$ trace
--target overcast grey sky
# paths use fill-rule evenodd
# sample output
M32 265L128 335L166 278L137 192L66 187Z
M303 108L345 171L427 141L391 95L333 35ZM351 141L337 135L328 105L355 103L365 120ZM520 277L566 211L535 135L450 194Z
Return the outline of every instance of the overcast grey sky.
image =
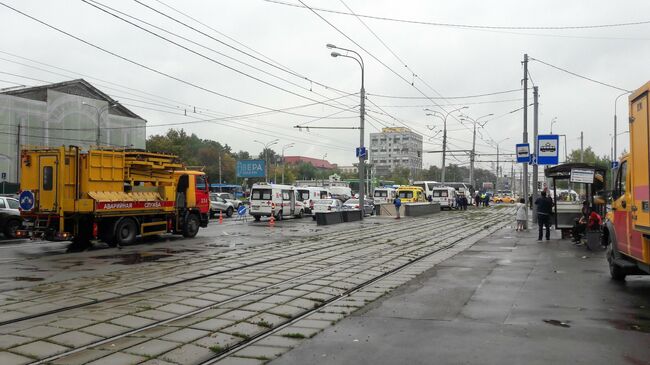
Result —
M324 13L319 14L404 78L405 82L309 10L257 0L187 1L163 0L168 4L213 28L209 29L153 0L140 0L216 38L278 66L271 67L164 17L135 2L125 0L106 2L109 6L195 41L199 46L168 36L213 60L209 60L144 32L81 1L4 0L7 4L106 49L187 82L194 86L174 80L107 54L0 6L0 31L4 35L0 50L75 72L65 72L0 53L0 71L55 82L88 75L84 77L146 119L151 126L263 112L308 104L342 96L336 89L355 94L359 89L359 66L350 59L330 57L326 42L360 51L365 61L369 116L366 135L384 126L406 126L425 134L425 150L441 149L440 136L430 141L430 126L441 127L441 120L425 116L424 107L441 110L417 90L429 97L466 96L521 88L523 54L628 90L637 88L649 80L650 25L571 30L503 30L465 29L363 19L407 66L401 63L353 16ZM355 13L423 21L496 26L572 26L634 22L650 20L650 4L647 0L611 1L531 1L513 0L491 1L376 1L344 0ZM203 137L229 144L234 149L258 153L262 146L252 140L268 141L280 137L280 144L297 143L286 153L326 158L344 166L354 162L354 147L358 145L358 130L298 130L292 126L308 122L312 126L358 126L358 109L345 110L359 105L357 95L306 107L256 115L245 119L175 125ZM553 131L567 135L569 149L578 148L580 131L584 131L585 145L593 147L599 155L609 154L615 97L622 92L569 75L534 61L528 66L534 83L540 87L540 133L548 132L552 118L558 118ZM501 151L513 151L522 134L522 112L507 113L522 106L523 91L478 98L435 100L447 110L468 104L467 112L472 118L491 113L498 117L481 130L476 149L487 154L496 152L485 140L511 138L501 144ZM471 129L450 118L448 126L450 149L471 148ZM19 84L36 85L42 82L0 73L0 88ZM309 6L347 11L342 1L304 0ZM619 132L627 130L626 98L619 99ZM424 166L440 163L440 155L426 154ZM148 128L148 134L164 133L170 125ZM619 151L628 146L628 135L619 136ZM59 75L7 61L16 61L63 74ZM385 98L373 95L424 97L420 99ZM530 135L532 139L532 108L529 110ZM313 120L336 113L335 119ZM249 103L228 100L217 93ZM468 157L458 154L459 161L466 163Z

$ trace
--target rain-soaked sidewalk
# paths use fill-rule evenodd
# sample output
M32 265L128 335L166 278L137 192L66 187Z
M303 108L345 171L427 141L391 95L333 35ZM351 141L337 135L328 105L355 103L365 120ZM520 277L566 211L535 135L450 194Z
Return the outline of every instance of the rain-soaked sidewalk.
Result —
M566 364L650 364L650 277L628 277L625 283L610 281L604 252L589 252L583 247L575 247L567 240L536 241L535 232L516 233L508 227L480 241L472 247L443 262L386 297L374 302L275 360L270 364Z

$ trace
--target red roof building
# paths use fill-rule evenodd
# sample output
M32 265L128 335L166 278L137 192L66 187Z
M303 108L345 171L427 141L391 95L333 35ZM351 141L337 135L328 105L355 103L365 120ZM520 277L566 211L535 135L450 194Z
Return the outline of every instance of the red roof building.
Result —
M316 168L323 169L334 169L338 166L335 164L333 164L326 160L302 156L285 156L284 159L285 163L290 164L308 163L309 164Z

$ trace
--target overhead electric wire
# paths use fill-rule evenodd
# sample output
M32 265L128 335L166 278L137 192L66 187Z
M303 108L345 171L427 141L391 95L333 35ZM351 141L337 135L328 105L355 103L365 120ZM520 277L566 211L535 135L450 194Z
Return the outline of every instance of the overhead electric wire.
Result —
M425 96L409 96L387 95L377 94L371 93L367 93L368 96L383 98L404 99L416 99L420 100L424 99L428 100L432 99L436 100L443 99L459 99L474 98L504 94L508 93L519 92L524 89L520 88L518 89L513 89L509 90L486 93L470 95L458 96L431 97Z
M93 0L80 0L101 11L150 34L189 52L214 63L234 72L273 88L310 101L317 102L321 102L318 100L295 92L247 73L243 71L222 62L202 53L192 49L171 39L152 31L107 10L101 7L109 8L105 5ZM341 107L325 103L323 104L333 108L342 109ZM180 38L185 39L185 38L179 36ZM95 5L100 4L101 6Z
M445 104L448 106L473 105L492 104L512 102L519 102L524 99L520 98L518 99L508 99L498 100L486 101L466 103L457 103ZM386 108L425 108L431 105L419 104L414 105L380 105L381 107Z
M269 107L226 95L208 88L180 78L133 60L109 50L61 29L26 13L21 11L2 2L0 2L1 5L15 12L58 32L96 49L144 69L195 88L232 101L270 111L273 111L296 116L304 117L306 116L298 113L289 112L285 110ZM321 104L319 101L314 104Z
M567 30L590 29L594 29L618 27L623 27L650 24L650 20L644 20L631 22L609 23L603 24L581 25L542 26L504 26L482 25L451 23L412 20L362 14L351 13L329 9L310 7L304 4L301 5L278 0L263 0L267 2L288 6L302 8L314 9L318 11L342 15L359 17L377 20L405 23L434 26L457 28L478 29L501 30Z
M565 69L548 63L541 60L535 58L529 57L529 60L536 61L540 63L555 69L572 75L576 77L580 78L608 87L621 91L627 92L631 92L631 91L600 81L587 77Z
M229 44L215 37L187 24L164 12L138 0L133 0L137 3L163 16L168 19L209 38L235 51L239 52L277 69L287 72L292 75L322 87L342 93L349 94L348 92L337 89L311 79L285 67L280 67L264 60ZM157 1L161 3L163 2Z

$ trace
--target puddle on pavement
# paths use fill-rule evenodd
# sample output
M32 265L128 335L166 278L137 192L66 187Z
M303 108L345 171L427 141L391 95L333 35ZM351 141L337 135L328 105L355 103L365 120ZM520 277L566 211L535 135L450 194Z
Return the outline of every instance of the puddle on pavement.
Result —
M43 278L27 277L14 277L13 280L16 281L23 281L32 282L41 281L45 280Z
M553 319L544 319L543 321L546 323L556 326L562 327L565 328L570 328L570 325L566 322L561 321Z
M126 265L130 265L142 263L158 261L158 260L172 256L173 254L164 253L138 252L133 253L112 255L95 256L92 258L99 259L116 259L120 260L112 263L113 265L117 264Z

